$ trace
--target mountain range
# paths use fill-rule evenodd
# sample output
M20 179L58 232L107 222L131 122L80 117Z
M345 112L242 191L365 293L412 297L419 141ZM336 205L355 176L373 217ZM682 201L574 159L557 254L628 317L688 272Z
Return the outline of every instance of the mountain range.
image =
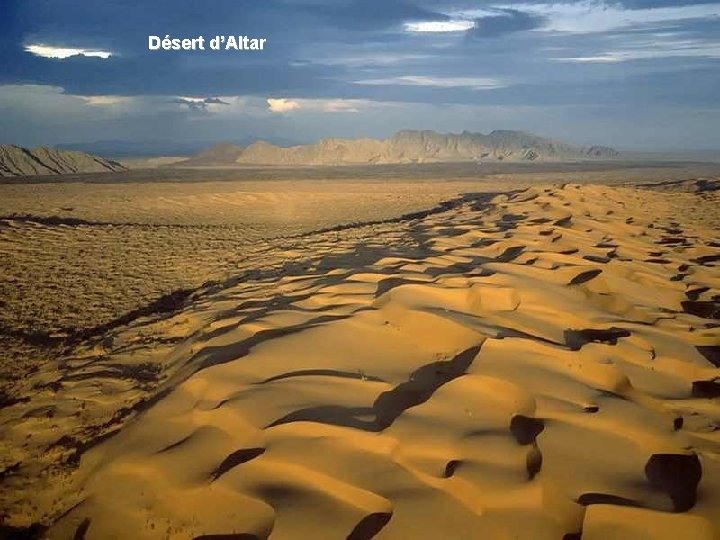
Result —
M415 131L405 130L385 139L362 138L358 139L326 138L313 144L289 146L280 146L264 141L255 141L243 146L226 143L214 145L189 158L166 166L178 167L291 166L358 165L477 161L481 162L514 161L573 161L615 158L619 153L612 148L601 146L578 147L553 139L519 131L497 130L488 134L465 132L457 134L443 134L432 131ZM0 176L17 176L115 172L127 169L121 163L81 151L44 147L30 149L12 145L0 145Z
M172 138L160 140L155 139L135 140L119 140L111 139L86 142L60 143L57 148L65 150L74 150L114 159L131 158L179 156L191 156L215 144L217 140L198 139L188 140L176 140ZM300 144L304 141L281 137L273 137L266 140L274 144L285 147ZM234 145L244 147L259 139L257 137L243 136L227 141Z
M115 172L125 170L124 166L117 162L82 152L65 150L47 147L40 147L29 149L13 145L0 145L0 177L16 176L47 175L82 173Z
M619 154L612 148L601 146L579 147L556 140L519 131L496 130L488 134L465 132L457 134L442 134L432 131L400 131L390 138L382 140L368 138L354 139L327 138L313 144L284 147L277 146L264 141L257 141L245 147L228 144L215 145L186 160L176 163L175 166L208 166L251 165L290 166L417 163L472 161L566 161L613 158Z

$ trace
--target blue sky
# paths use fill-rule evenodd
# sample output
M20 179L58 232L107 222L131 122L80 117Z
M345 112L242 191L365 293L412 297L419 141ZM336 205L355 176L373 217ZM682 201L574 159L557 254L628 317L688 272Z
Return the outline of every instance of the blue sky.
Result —
M628 149L720 149L720 3L671 0L627 0L623 2L512 2L401 0L161 0L157 1L1 0L0 9L0 142L28 145L107 140L202 142L243 140L254 137L303 142L327 136L387 136L400 129L435 129L441 131L523 129L583 144L606 144ZM148 34L177 37L241 35L268 39L263 52L215 51L148 51Z

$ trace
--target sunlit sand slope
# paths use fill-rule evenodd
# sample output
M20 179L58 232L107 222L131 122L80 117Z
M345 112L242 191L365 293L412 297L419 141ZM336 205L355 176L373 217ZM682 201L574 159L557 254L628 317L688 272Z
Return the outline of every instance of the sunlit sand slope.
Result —
M718 314L720 307L720 247L716 230L678 222L673 215L672 194L611 187L571 185L527 190L475 201L416 220L323 234L296 248L305 265L285 272L259 272L195 294L185 309L165 319L140 320L74 352L70 357L38 374L38 391L0 415L8 453L18 459L12 502L17 524L25 518L56 520L47 533L52 538L194 538L209 535L239 539L440 539L714 539L720 531L720 370ZM27 479L32 470L48 472L32 489ZM76 465L59 473L48 466L54 459ZM16 496L25 489L28 503Z

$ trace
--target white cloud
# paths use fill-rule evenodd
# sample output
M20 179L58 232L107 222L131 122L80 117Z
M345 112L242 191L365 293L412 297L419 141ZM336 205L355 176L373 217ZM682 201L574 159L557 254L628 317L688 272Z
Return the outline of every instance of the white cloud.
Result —
M574 57L560 57L553 59L558 62L575 63L615 63L636 60L677 57L691 57L720 58L720 42L686 39L688 40L638 40L629 42L623 50L606 51L588 56Z
M139 105L149 98L142 96L100 95L77 95L69 93L62 87L58 86L27 84L19 84L15 85L0 85L0 100L6 105L13 101L19 103L30 104L39 111L45 111L45 107L53 107L58 111L70 115L75 114L79 116L83 115L116 116L124 113L128 109Z
M290 99L286 98L278 99L269 98L267 101L269 111L276 113L283 113L297 110L301 110L311 112L336 113L356 113L363 109L387 105L387 103L361 99Z
M299 101L285 98L268 98L267 103L269 110L274 113L284 113L299 109L302 107Z
M31 44L24 47L26 51L40 57L58 59L64 59L75 56L97 57L98 58L106 59L112 56L111 52L99 50L93 50L52 46L37 44Z
M205 102L205 98L200 97L184 96L178 96L177 99L182 100L187 102L198 103L203 103Z
M388 66L409 63L436 58L436 55L429 54L407 53L400 53L396 54L390 53L386 50L370 52L360 55L338 55L331 57L315 58L312 63L331 66L360 67L366 67Z
M720 17L720 3L648 8L644 9L625 9L619 5L606 3L601 1L585 1L576 3L556 3L527 5L523 6L509 5L504 7L520 10L545 17L548 22L538 30L572 33L589 33L606 32L636 26L648 25L673 22L694 19L703 19ZM463 15L473 15L470 11Z
M93 106L110 106L123 105L131 102L133 98L129 96L105 95L98 95L94 96L77 96L86 103Z
M388 78L371 79L355 81L356 84L373 85L423 86L445 88L465 87L477 90L487 90L507 87L506 83L499 79L491 78L467 77L444 77L412 76L408 75Z
M619 57L616 53L605 53L601 55L577 57L565 57L555 58L554 60L558 62L571 63L613 63L622 62L623 58Z
M441 33L454 32L464 32L474 27L474 22L471 20L451 20L447 21L437 21L415 22L404 23L404 29L409 32Z
M361 100L345 100L340 99L336 100L329 100L322 104L322 110L326 112L343 112L354 113L359 112L360 108L362 107Z

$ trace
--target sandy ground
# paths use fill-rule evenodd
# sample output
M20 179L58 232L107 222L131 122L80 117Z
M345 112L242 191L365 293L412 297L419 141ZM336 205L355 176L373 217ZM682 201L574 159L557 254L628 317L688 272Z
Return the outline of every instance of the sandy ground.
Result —
M202 235L175 247L188 260L167 265L220 276L203 259L222 259L237 271L67 344L34 368L0 411L0 504L6 533L30 533L53 538L262 538L490 538L495 539L720 538L720 378L718 183L710 180L643 188L590 185L538 185L501 194L477 194L414 218L303 235L319 225L312 220L277 238L264 237L242 261L219 256L236 248L227 238L215 250L191 256L189 246L204 247ZM20 244L29 227L35 242L44 235L86 234L99 239L98 224L54 224L14 219L0 233ZM326 192L308 197L313 205L349 215L352 197L328 200ZM451 192L429 194L416 205L432 206ZM399 209L396 201L372 216L384 220ZM215 203L199 203L197 194L188 205L200 213ZM137 226L160 227L137 210ZM212 200L222 209L241 195ZM83 215L80 219L109 222L108 217ZM105 240L105 250L129 233ZM154 261L150 253L126 262ZM42 215L40 206L22 211ZM412 189L397 199L408 203ZM164 197L184 197L170 189Z
M412 184L405 182L380 183L280 182L230 182L107 184L62 183L31 185L0 185L0 389L9 395L16 380L45 361L50 353L45 346L60 345L69 338L102 333L107 325L116 326L120 319L165 297L196 288L209 281L223 280L246 270L267 266L284 259L282 249L285 239L346 223L382 220L429 208L472 188L468 183ZM33 345L42 345L34 354L27 351Z

